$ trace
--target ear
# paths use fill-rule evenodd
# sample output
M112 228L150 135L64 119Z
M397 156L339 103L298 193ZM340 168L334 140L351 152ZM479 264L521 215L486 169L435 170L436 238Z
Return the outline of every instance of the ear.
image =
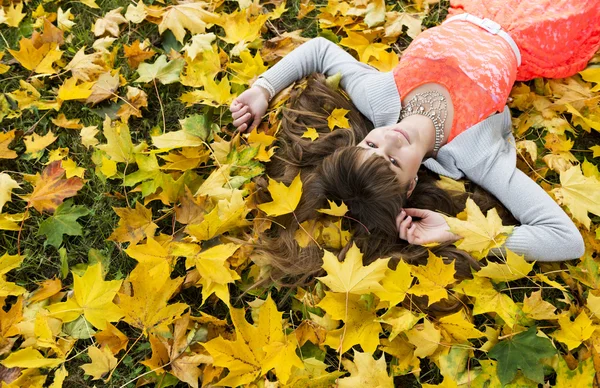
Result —
M412 181L411 179L409 186L407 194L407 198L411 196L412 194L412 193L416 187L417 183L417 181L413 179Z

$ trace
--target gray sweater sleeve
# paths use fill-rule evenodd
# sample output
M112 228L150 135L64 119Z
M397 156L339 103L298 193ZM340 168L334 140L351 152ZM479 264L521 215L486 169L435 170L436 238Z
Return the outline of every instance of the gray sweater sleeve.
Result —
M584 243L581 234L568 216L552 198L537 184L516 167L516 151L509 111L506 107L504 112L493 116L462 133L450 143L441 148L436 161L428 161L427 165L434 171L457 178L463 175L478 184L496 197L515 217L521 223L507 239L505 247L518 254L525 255L527 260L550 261L568 260L581 257L584 252Z
M376 126L391 125L398 121L400 109L400 98L394 80L392 72L384 73L358 61L338 46L324 38L319 37L306 42L287 55L259 77L255 84L264 87L273 95L278 93L292 83L314 72L324 73L328 76L341 73L341 86L347 92L355 106Z

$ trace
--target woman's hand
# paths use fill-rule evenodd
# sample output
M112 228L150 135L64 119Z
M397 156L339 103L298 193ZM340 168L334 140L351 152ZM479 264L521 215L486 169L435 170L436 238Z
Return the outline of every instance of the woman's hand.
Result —
M406 208L401 211L396 220L400 239L405 240L411 244L422 245L430 243L436 243L453 242L459 240L461 237L450 232L449 227L443 216L436 212L428 210L413 208ZM421 219L414 222L413 217L417 217Z
M260 86L254 86L240 94L230 105L230 111L232 112L233 124L240 132L244 132L248 130L252 130L258 126L268 107L269 101L269 92Z

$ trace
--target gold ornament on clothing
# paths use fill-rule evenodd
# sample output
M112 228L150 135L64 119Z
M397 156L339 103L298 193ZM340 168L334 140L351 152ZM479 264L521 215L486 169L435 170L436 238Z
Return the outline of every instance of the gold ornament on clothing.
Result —
M412 115L416 114L428 117L432 120L435 130L435 142L433 150L434 154L435 155L439 149L444 138L444 128L447 115L447 100L443 95L435 91L429 91L427 92L419 93L405 103L400 112L400 120Z

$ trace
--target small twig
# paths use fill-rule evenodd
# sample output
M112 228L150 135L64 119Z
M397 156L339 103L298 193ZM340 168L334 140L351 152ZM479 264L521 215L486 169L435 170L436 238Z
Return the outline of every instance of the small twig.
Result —
M300 228L306 233L309 237L321 250L323 249L320 245L306 229L302 226L297 217L295 213L296 212L292 212L293 215Z
M163 121L163 133L167 132L166 131L166 122L163 104L159 94L156 82L156 79L153 79L154 86L159 103L161 110L162 117Z
M23 134L24 136L29 134L33 132L37 126L41 121L44 117L50 113L50 110L49 110L37 121Z
M23 229L24 222L28 215L28 212L29 206L27 206L24 214L21 223L18 234L17 241L17 248L19 257L21 255L20 246L21 233Z
M119 360L115 366L111 371L109 375L105 381L109 381L112 376L114 372L118 366L124 359L130 351L137 343L143 335L143 330L133 344L129 347L125 353Z

